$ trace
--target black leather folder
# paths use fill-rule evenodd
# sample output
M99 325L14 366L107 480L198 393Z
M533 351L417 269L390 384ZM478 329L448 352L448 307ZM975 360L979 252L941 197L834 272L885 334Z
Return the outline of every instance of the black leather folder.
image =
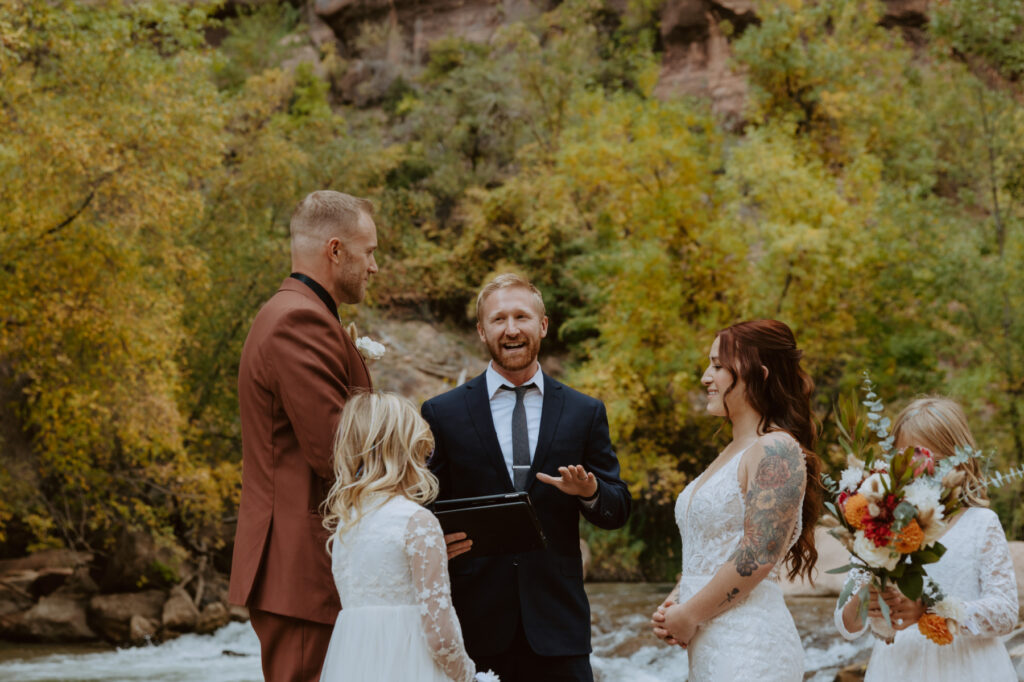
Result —
M546 548L546 539L527 492L510 493L438 501L431 507L445 534L463 532L473 541L472 549L463 556L475 557L524 552Z

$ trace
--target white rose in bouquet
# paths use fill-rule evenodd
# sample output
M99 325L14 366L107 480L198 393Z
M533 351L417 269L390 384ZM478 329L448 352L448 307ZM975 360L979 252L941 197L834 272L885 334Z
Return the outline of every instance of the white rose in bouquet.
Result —
M887 547L878 547L859 530L854 535L853 552L870 566L874 568L883 568L889 572L896 567L901 555L897 552Z

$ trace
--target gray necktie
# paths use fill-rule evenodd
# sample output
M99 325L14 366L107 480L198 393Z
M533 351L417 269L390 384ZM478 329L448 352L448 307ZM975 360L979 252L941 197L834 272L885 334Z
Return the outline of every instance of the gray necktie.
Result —
M516 490L524 490L531 464L530 457L529 436L524 401L524 395L529 389L534 387L533 382L519 387L500 386L505 390L515 391L516 400L512 415L511 425L513 458L513 482Z

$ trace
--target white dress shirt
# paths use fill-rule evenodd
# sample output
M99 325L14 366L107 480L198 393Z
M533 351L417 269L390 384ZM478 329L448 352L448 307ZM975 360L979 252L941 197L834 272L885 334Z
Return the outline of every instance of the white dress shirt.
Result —
M502 390L502 386L515 387L495 370L492 363L489 363L486 372L486 382L493 423L510 479L513 480L512 414L517 400L514 391ZM529 457L532 464L539 436L543 402L543 374L538 362L537 370L531 379L527 380L524 384L534 383L534 387L525 392L523 399L529 437Z
M514 481L512 435L512 415L516 400L515 391L502 390L502 386L513 388L512 384L495 370L492 362L489 362L485 375L492 419L510 480ZM535 374L522 385L533 383L533 387L526 391L523 398L529 438L529 457L532 465L536 450L539 434L543 404L544 378L539 362ZM594 509L597 504L597 498L588 501L578 498L587 509Z

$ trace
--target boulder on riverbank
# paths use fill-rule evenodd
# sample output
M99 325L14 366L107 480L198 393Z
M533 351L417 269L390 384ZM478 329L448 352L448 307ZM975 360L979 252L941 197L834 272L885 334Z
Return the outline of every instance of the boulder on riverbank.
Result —
M89 603L90 620L98 633L106 639L113 642L122 642L131 641L131 632L132 618L136 616L161 623L163 608L168 596L161 590L148 590L142 592L99 595L92 598Z
M64 642L91 641L98 637L89 625L85 598L73 595L57 593L42 598L28 610L13 621L15 635L20 639L47 642Z

